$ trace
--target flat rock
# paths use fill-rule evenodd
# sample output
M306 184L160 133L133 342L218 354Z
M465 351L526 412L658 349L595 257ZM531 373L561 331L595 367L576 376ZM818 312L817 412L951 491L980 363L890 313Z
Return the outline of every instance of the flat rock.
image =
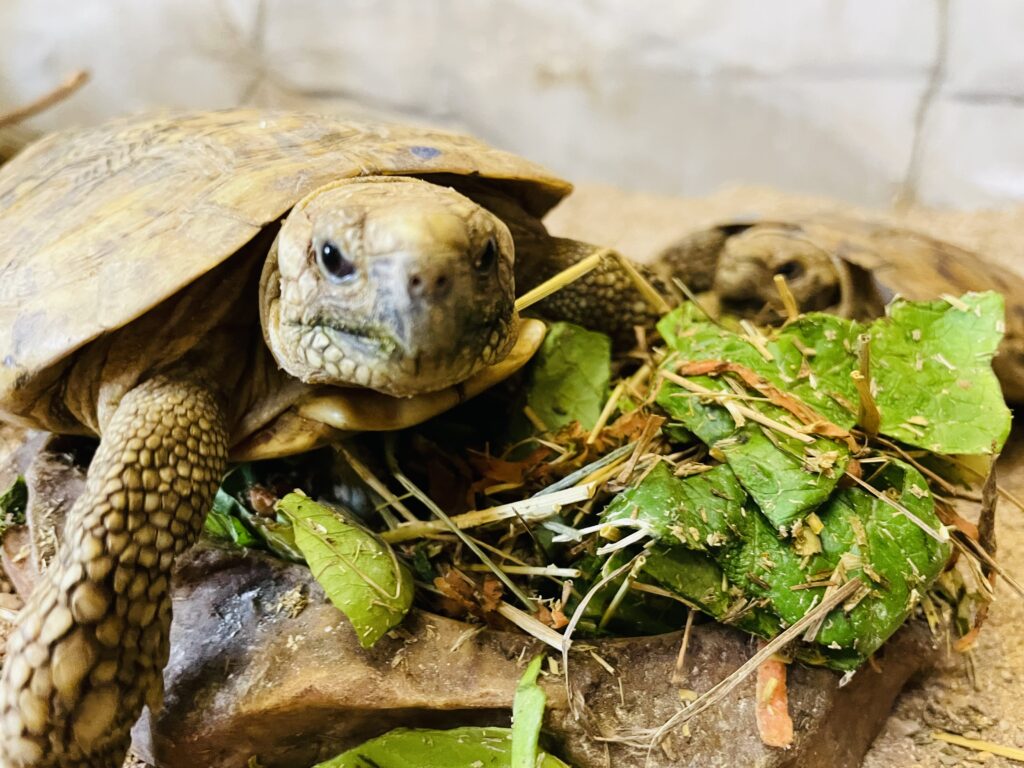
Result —
M260 554L203 545L186 556L176 576L171 659L165 673L166 701L160 714L147 712L135 730L135 751L159 768L192 768L196 765L243 765L254 755L265 768L304 768L396 726L448 727L477 724L508 725L515 684L527 659L546 648L526 636L487 630L475 633L465 623L414 611L400 629L368 650L361 649L347 621L327 600L307 569ZM794 664L789 671L789 701L797 738L789 751L762 746L754 722L754 682L748 680L723 702L674 732L664 748L653 751L648 767L689 766L858 766L904 683L936 658L926 627L912 622L892 639L879 659L880 673L866 666L843 688L836 673ZM671 683L681 632L650 638L591 641L570 656L570 670L580 718L573 717L561 676L541 678L549 696L545 729L560 753L577 768L644 766L645 751L615 743L617 735L657 727L681 707L679 688ZM741 665L756 650L753 641L735 630L710 623L693 626L682 686L703 692ZM611 674L589 651L615 670Z

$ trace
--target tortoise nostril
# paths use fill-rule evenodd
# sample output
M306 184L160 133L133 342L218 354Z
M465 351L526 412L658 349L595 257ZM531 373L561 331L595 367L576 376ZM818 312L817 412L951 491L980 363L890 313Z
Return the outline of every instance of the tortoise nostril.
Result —
M409 276L408 283L410 296L420 299L434 300L443 298L449 294L454 283L448 274L437 275L416 273Z

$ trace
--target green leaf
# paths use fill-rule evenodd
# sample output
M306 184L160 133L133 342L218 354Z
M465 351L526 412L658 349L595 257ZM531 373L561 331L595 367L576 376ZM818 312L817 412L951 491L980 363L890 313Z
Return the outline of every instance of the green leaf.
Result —
M685 304L662 319L659 330L669 345L686 361L721 360L740 364L758 373L779 389L795 395L829 421L847 429L855 425L858 397L856 387L850 375L856 364L855 349L858 336L863 332L862 324L825 313L808 313L779 329L763 343L773 359L768 361L746 337L721 328L708 321L691 305Z
M845 444L823 437L807 443L759 425L750 421L738 428L725 407L702 399L667 381L658 394L657 403L729 464L742 486L776 527L781 531L828 498L847 465L849 452ZM856 395L841 360L857 327L851 322L823 314L809 315L766 344L774 359L769 362L747 338L713 325L688 304L663 317L658 329L674 352L663 366L673 370L680 362L727 361L750 369L780 390L797 394L805 403L842 428L851 427L855 418L846 407L851 390ZM782 408L760 401L745 403L777 422L793 424L790 414ZM712 391L732 391L722 377L694 376L689 379Z
M961 308L947 301L921 302L896 301L887 308L887 317L874 322L870 328L871 375L883 433L902 441L941 454L991 454L1000 450L1009 433L1011 417L990 364L1003 335L1004 305L1002 296L993 292L967 294L960 298Z
M831 422L845 429L851 428L856 422L858 395L855 383L850 375L856 363L855 351L858 337L864 330L862 324L824 313L809 313L784 326L766 345L776 358L777 376L768 376L780 388L793 394Z
M861 660L876 650L907 618L916 600L940 574L950 555L950 544L938 542L891 505L861 488L844 488L817 512L824 527L820 534L822 552L806 557L797 552L792 542L780 540L770 526L759 516L753 514L741 545L726 551L721 560L725 575L747 593L769 599L775 612L789 625L798 620L820 600L825 588L806 586L828 580L842 559L847 576L861 579L871 590L851 611L835 610L824 621L816 641L832 649L856 651ZM941 528L926 481L913 467L894 460L882 469L870 482L878 491L899 504L936 531Z
M539 751L539 738L546 700L546 695L536 682L544 659L544 655L537 655L530 663L517 684L513 707L512 726L511 768L535 768Z
M530 364L529 379L526 390L526 403L548 428L553 430L577 420L585 430L595 425L609 394L611 343L608 336L569 323L559 322L552 324L542 345Z
M259 515L246 510L245 521L252 527L267 549L279 558L299 563L305 562L304 555L296 543L294 527L290 522L262 518Z
M258 547L262 541L255 535L242 519L246 511L241 507L240 503L220 487L216 493L212 507L205 520L204 525L205 531L213 537L228 540L240 547Z
M0 495L0 535L10 526L24 524L28 498L28 490L24 477L19 475L12 483L10 487Z
M849 452L845 445L825 438L819 438L808 444L774 431L770 438L761 425L749 421L739 429L725 408L702 401L667 381L657 396L657 402L671 417L680 421L729 465L742 486L777 528L783 529L826 500L848 464ZM724 382L706 377L691 378L709 389L721 390L727 387ZM778 421L784 416L782 409L760 404L759 410Z
M628 576L627 572L608 582L596 592L586 606L576 630L580 636L630 636L662 634L676 630L685 619L686 608L677 601L666 597L639 592L629 592L629 599L623 599L611 613L605 627L599 625ZM578 607L580 597L598 582L608 577L632 558L631 551L620 549L607 556L585 555L574 563L583 575L576 582L577 587L563 609L567 615L572 615Z
M296 543L331 602L348 617L363 647L369 647L404 618L412 603L413 583L411 574L398 560L391 547L368 531L345 522L329 508L317 503L298 493L292 493L279 500L277 509L293 522Z
M511 759L512 729L492 727L465 727L446 730L396 729L318 765L313 768L509 768ZM570 768L567 764L550 755L542 754L532 768Z
M709 555L680 546L657 545L647 554L643 572L668 589L711 617L757 635L769 638L779 633L780 619L769 610L765 609L761 602L750 598L728 581L718 563Z
M744 506L747 496L728 465L720 465L706 472L683 479L674 476L666 463L659 463L639 484L620 493L609 503L601 517L604 522L633 519L649 526L655 536L669 544L678 544L701 551L722 546L734 540L743 526L742 519L747 513Z

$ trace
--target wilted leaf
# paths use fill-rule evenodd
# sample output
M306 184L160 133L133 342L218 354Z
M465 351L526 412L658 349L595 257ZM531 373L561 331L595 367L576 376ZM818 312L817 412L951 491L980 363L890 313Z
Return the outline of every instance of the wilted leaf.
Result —
M328 761L319 764L313 768L509 768L511 759L512 729L492 727L486 728L465 727L448 730L397 729L371 740ZM567 764L545 753L536 764L536 768L570 768Z
M292 521L297 545L304 555L314 576L324 589L332 603L348 617L363 647L369 647L404 618L412 603L413 585L411 574L399 561L390 547L371 533L344 521L330 509L300 494L291 493L278 502L278 509Z
M904 442L939 453L980 454L998 452L1009 434L1011 417L990 364L1003 335L1004 303L999 293L968 293L954 304L946 301L922 302L896 301L887 308L887 317L874 322L870 328L870 360L876 402L881 418L881 431Z

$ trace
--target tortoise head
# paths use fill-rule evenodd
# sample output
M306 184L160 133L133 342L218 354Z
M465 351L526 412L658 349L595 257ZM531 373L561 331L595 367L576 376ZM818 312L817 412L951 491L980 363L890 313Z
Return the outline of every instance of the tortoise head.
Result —
M263 272L260 303L265 337L279 364L291 374L308 383L364 386L396 396L438 390L464 380L480 369L505 357L515 340L517 320L514 307L513 242L507 227L492 214L452 189L409 177L364 177L342 181L317 190L297 204L285 220Z
M782 302L774 279L777 274L783 276L801 311L825 310L840 303L845 274L841 262L801 233L800 229L770 224L757 224L729 237L720 253L712 289L724 309L743 316L779 315L782 311Z

